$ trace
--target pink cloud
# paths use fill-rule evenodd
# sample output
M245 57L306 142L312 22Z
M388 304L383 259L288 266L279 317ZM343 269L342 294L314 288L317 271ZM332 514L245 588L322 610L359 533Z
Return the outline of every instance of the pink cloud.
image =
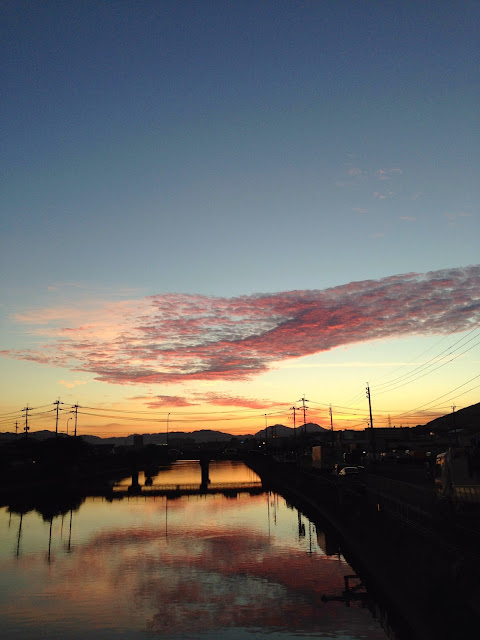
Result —
M373 193L373 196L378 199L383 200L393 196L394 194L395 196L394 192L390 191L386 192L379 192L377 191Z
M101 381L120 384L150 384L221 380L234 381L247 379L266 371L280 361L309 355L356 343L382 338L396 338L407 335L427 335L462 331L480 321L480 265L420 274L413 273L353 283L324 290L302 290L226 298L181 294L161 294L126 303L98 305L96 321L87 326L81 313L75 327L70 316L68 325L78 331L67 332L53 320L48 328L53 332L37 348L2 352L14 358L38 362L91 374ZM31 313L16 316L29 326L36 321ZM55 318L55 309L38 314L43 323L46 317Z
M390 169L379 169L375 174L376 178L383 181L388 180L389 180L393 177L399 175L400 175L404 172L399 168L394 168Z
M67 381L63 380L59 380L58 383L66 387L67 388L74 388L88 383L88 381L80 380Z
M139 398L145 400L145 403L148 408L154 409L166 407L178 407L195 406L196 403L192 402L181 396L165 395L156 395L151 397L145 398Z
M456 221L457 219L465 217L471 217L471 214L464 212L460 211L462 212L450 213L445 213L444 216L452 223Z
M234 406L255 409L278 408L278 403L274 403L270 401L266 400L246 398L237 396L231 396L213 392L201 395L197 394L202 400L216 406Z

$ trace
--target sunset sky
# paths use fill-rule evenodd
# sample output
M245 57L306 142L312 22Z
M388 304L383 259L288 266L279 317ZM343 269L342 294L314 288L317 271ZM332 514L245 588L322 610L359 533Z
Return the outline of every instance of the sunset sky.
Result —
M374 426L418 424L480 401L479 42L480 4L475 1L221 1L12 2L1 5L2 166L1 329L2 334L0 432L22 430L28 405L31 430L55 428L55 400L61 400L60 431L66 431L71 405L78 404L78 432L104 436L157 431L209 428L237 434L252 433L277 422L293 427L293 408L307 398L307 420L330 427L330 404L335 428L366 428L368 419L367 382L371 391Z

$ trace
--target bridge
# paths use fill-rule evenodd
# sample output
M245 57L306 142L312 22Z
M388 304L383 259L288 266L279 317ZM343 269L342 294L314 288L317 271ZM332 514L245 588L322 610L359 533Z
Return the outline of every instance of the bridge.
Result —
M141 485L137 484L125 485L115 485L113 488L113 496L119 498L125 496L155 496L178 497L185 495L199 495L222 494L229 496L233 496L242 493L248 493L251 495L259 494L264 491L261 480L256 481L231 483L214 483L210 484L202 483L164 484Z

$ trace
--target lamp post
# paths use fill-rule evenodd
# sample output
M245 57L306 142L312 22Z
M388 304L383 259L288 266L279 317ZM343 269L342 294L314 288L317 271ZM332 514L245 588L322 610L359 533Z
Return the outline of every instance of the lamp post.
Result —
M72 418L73 417L69 417L67 420L67 424L66 431L68 437L68 430L69 422Z

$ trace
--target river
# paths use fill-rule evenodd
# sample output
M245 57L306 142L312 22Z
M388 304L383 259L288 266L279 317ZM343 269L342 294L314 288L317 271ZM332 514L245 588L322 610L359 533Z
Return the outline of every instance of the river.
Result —
M32 509L22 513L6 507L0 509L0 613L1 637L6 640L54 640L193 638L237 640L245 638L313 638L347 640L384 640L388 637L375 614L379 609L366 592L358 577L344 578L355 573L341 553L337 541L279 495L262 491L257 475L241 462L211 462L208 470L201 471L198 461L179 461L149 477L143 473L117 482L113 498L86 497L77 508L49 516ZM208 485L208 493L199 489Z

